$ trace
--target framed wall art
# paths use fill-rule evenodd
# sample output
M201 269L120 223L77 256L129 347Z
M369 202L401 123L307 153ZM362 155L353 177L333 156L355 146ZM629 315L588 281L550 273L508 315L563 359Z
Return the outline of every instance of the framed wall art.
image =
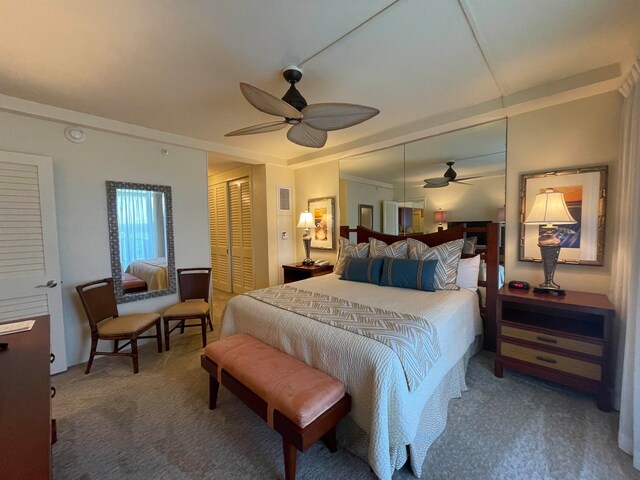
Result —
M519 261L541 262L540 250L538 246L538 238L545 226L535 225L525 225L524 222L533 207L536 195L550 188L564 194L564 199L570 214L576 220L575 224L555 226L555 235L560 238L562 249L557 263L588 265L603 265L604 261L607 166L594 166L596 167L578 168L547 172L538 172L521 175L521 190L520 226L521 228Z
M335 248L335 230L334 226L335 210L335 197L327 197L323 198L317 198L308 200L308 211L312 213L313 219L315 226L312 232L311 248L320 249L331 250Z

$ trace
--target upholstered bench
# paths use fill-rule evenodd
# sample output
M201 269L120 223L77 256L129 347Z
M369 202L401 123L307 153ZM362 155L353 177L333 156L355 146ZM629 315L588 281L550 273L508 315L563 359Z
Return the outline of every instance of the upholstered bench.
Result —
M216 409L219 384L223 385L257 414L282 436L286 480L294 480L296 473L297 450L304 452L322 436L331 452L336 452L336 425L351 409L351 399L342 383L294 358L246 334L237 334L207 345L201 359L201 365L210 375L209 409Z

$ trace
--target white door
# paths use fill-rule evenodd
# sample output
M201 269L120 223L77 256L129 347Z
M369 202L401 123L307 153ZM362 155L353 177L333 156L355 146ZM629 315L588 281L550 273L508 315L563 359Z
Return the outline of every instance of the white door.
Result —
M210 238L211 248L212 284L213 288L228 292L232 292L230 269L229 242L228 212L227 193L227 182L209 185Z
M232 287L234 293L243 293L254 289L253 248L252 215L252 204L249 177L229 182L229 212L231 231L231 257Z
M49 314L51 326L51 352L56 356L51 368L52 375L67 369L61 295L60 274L52 163L52 158L26 154L0 151L0 322Z

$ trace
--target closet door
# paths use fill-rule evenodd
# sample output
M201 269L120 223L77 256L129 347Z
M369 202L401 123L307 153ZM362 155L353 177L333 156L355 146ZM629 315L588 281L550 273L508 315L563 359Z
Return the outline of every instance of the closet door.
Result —
M232 275L232 288L234 293L243 293L254 289L253 248L252 215L252 204L249 177L239 179L229 182L229 210L231 230L231 253Z
M229 221L227 195L227 183L223 182L209 186L209 204L212 278L212 287L227 292L232 292L230 269L229 242Z

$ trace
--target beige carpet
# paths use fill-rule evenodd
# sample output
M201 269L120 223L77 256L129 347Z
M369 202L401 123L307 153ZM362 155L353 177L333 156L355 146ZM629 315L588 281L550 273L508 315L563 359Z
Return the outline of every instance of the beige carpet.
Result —
M172 350L159 355L152 344L141 348L140 373L133 376L129 359L103 357L96 360L90 375L83 375L84 366L77 366L52 379L58 393L53 402L53 412L58 422L58 442L53 448L54 480L75 479L267 479L284 478L280 436L224 389L220 393L218 409L210 412L207 407L207 374L199 367L200 339L197 329L190 329L183 335L172 335ZM471 360L467 379L470 391L450 403L447 429L430 450L423 469L423 479L607 479L640 478L629 457L616 447L617 414L599 412L591 396L507 371L504 380L492 376L490 354L482 353ZM298 479L375 479L366 464L341 448L333 455L320 442L298 458ZM219 330L220 315L226 296L216 291L214 306L216 334ZM406 467L395 475L394 479L414 478ZM209 342L215 338L210 332Z

